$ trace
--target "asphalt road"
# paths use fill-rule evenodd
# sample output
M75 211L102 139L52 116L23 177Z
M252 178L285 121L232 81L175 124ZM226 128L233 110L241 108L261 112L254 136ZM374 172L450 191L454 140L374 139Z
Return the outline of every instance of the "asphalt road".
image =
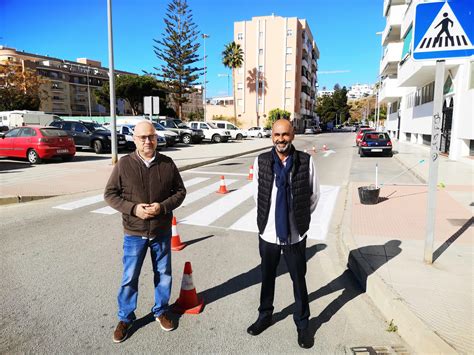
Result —
M252 154L184 172L183 177L188 185L188 201L175 212L179 222L178 229L181 239L189 245L181 251L173 253L173 282L171 302L175 301L179 294L184 263L191 260L195 287L207 304L200 315L187 315L177 318L179 325L175 331L165 334L149 314L153 299L151 263L146 259L141 275L139 303L136 313L139 318L129 339L121 344L112 344L112 333L116 324L116 295L121 276L122 236L120 215L97 213L106 204L102 201L69 210L53 208L99 195L103 191L59 197L28 203L1 207L0 290L0 352L81 353L139 352L186 353L292 353L301 351L296 342L296 331L292 318L293 295L290 279L283 262L280 266L276 289L274 325L259 336L253 338L244 331L256 319L259 295L259 273L258 238L247 222L237 223L254 208L247 180L248 170L256 155ZM334 198L329 217L319 227L327 230L309 241L307 250L308 266L307 281L311 304L311 328L315 334L315 345L311 351L318 353L349 353L351 348L362 346L406 346L397 334L386 332L387 325L346 268L346 260L342 260L338 251L338 234L344 204L343 193ZM344 188L348 181L373 181L375 161L379 163L380 182L404 171L394 158L359 158L353 145L353 134L335 133L330 135L299 136L294 144L299 148L310 150L316 145L315 159L322 186ZM221 173L225 175L230 193L219 196L210 186L218 184ZM319 151L323 143L335 153ZM400 178L416 183L412 177L405 175Z

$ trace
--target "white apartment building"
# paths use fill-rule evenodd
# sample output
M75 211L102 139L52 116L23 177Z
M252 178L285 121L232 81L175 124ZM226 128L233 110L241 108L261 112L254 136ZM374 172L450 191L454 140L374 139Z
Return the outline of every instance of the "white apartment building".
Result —
M352 86L351 86L347 93L348 100L355 100L373 95L374 91L374 89L373 85L365 84L356 84Z
M392 136L403 141L409 141L415 144L422 144L429 145L431 140L435 71L436 60L415 61L412 56L413 38L413 26L415 14L415 8L418 3L432 1L426 0L384 0L383 15L386 19L386 26L382 34L383 56L380 63L381 87L379 95L380 101L388 104L388 115L384 126ZM447 154L451 160L456 160L461 157L474 155L474 57L446 60L446 71L444 81L444 96L441 143L441 152Z
M297 131L301 131L312 122L315 116L314 111L316 97L317 75L317 61L319 57L319 52L308 24L305 19L288 18L273 15L269 16L254 17L249 21L234 22L234 41L241 46L244 54L243 66L236 70L234 88L236 99L237 119L245 127L264 125L269 113L272 109L279 108L290 112L293 125Z
M317 92L317 96L320 97L325 96L329 96L333 95L334 91L335 90L328 90L322 89L324 90L320 90Z

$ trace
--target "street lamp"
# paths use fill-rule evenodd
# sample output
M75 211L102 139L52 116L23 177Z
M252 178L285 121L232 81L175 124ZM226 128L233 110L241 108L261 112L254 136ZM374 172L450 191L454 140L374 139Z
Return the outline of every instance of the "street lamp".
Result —
M218 77L227 77L227 96L231 95L230 94L229 87L229 82L230 74L218 74Z
M203 99L204 119L205 122L206 120L206 103L207 105L206 96L206 74L207 70L206 63L206 38L209 38L209 35L203 33L202 36L201 34L203 40L204 46L204 82Z

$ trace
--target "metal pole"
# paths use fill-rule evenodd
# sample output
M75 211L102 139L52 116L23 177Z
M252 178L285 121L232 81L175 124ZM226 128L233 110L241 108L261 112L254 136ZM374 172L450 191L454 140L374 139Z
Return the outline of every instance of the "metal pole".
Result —
M428 193L427 223L424 253L424 261L429 264L433 264L433 250L435 230L436 205L437 181L438 176L439 154L441 133L443 98L443 92L445 69L445 60L438 60L436 63L436 68L435 85L433 111L432 128L429 168Z
M111 151L112 165L114 165L118 162L117 143L116 121L115 102L115 88L114 67L113 44L112 19L112 0L107 0L108 29L108 41L109 63L110 104L111 126Z
M203 100L204 117L204 121L206 121L206 97L206 76L207 72L206 61L206 38L208 38L210 36L206 34L202 34L202 36L204 44L204 81Z
M89 67L87 67L87 81L88 97L89 114L89 117L91 117L91 103L90 94L89 77Z

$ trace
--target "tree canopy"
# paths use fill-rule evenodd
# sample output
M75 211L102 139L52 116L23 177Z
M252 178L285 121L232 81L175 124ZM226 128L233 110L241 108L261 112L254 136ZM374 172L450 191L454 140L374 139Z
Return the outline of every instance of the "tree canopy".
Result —
M182 104L188 102L187 95L197 91L195 87L198 83L199 76L203 72L203 68L196 67L194 64L202 59L197 55L200 45L197 40L200 33L193 21L192 13L188 5L186 0L172 0L168 5L166 14L164 19L165 25L165 30L160 39L155 39L154 54L164 63L158 67L153 68L159 72L153 74L166 82L168 91L171 95L178 117L182 119Z
M47 83L47 80L43 79L33 71L28 69L23 70L22 67L17 64L8 62L4 65L0 65L0 111L21 110L39 110L42 98L47 94L41 87L41 85Z
M269 115L266 122L265 127L266 128L270 129L275 121L282 118L286 119L290 119L291 115L291 113L287 111L282 109L277 108L270 111L269 110Z
M334 91L332 95L325 95L318 97L317 102L316 111L322 123L326 123L337 120L340 123L345 122L349 117L349 106L347 103L347 90L345 86L341 88L338 83L334 87Z
M236 107L235 82L235 69L240 68L243 63L243 51L241 48L240 44L235 43L235 41L233 41L226 45L222 54L222 62L225 67L232 69L232 79L233 87L234 115L234 119L237 120Z

